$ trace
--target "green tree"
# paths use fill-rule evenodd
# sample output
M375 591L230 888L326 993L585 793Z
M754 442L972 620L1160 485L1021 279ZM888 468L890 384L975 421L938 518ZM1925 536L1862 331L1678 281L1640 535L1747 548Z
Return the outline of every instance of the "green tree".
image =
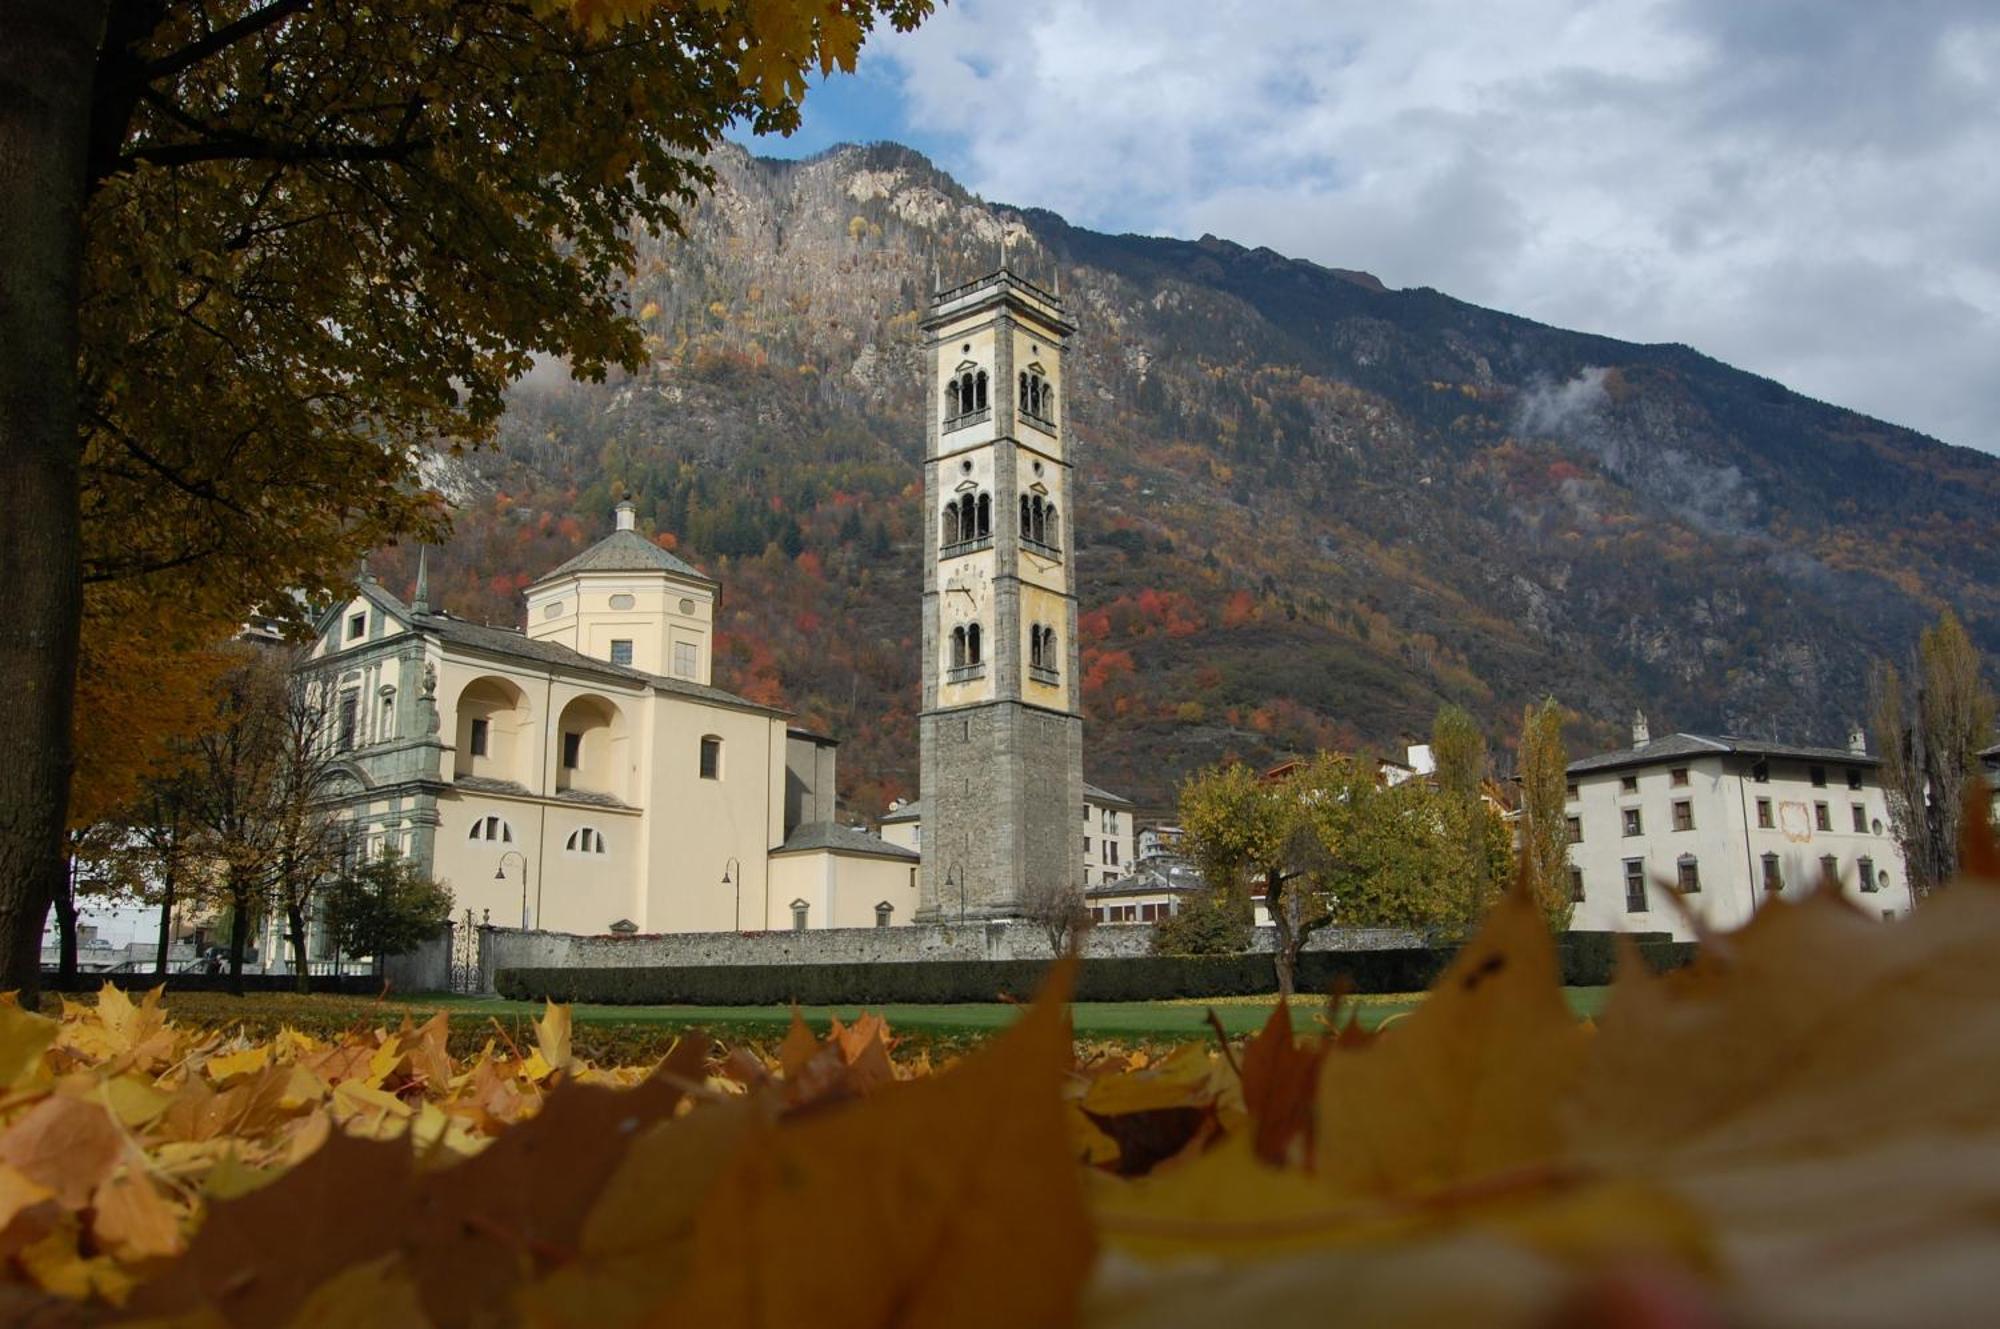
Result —
M1439 814L1450 842L1450 863L1443 880L1452 887L1455 898L1451 911L1457 925L1467 927L1485 911L1496 883L1506 879L1509 855L1501 858L1496 872L1493 868L1491 850L1497 815L1485 797L1491 759L1485 737L1475 718L1460 706L1446 705L1436 715L1431 736L1437 788L1445 803Z
M1567 760L1562 737L1562 710L1552 697L1524 709L1518 756L1522 794L1521 835L1521 869L1554 934L1566 931L1574 908L1569 887L1569 840L1567 818Z
M1464 802L1478 801L1489 772L1489 754L1485 737L1475 718L1461 706L1447 705L1439 710L1434 719L1431 741L1438 788L1449 797Z
M451 890L423 873L416 864L392 850L359 862L327 883L322 898L324 924L331 939L344 955L382 958L407 953L437 934L449 921L454 902Z
M1965 799L1972 782L1983 779L1978 751L1990 741L1995 717L1995 700L1983 681L1979 655L1956 616L1949 610L1920 637L1913 677L1907 685L1893 664L1880 663L1871 682L1871 723L1875 745L1883 760L1882 772L1893 831L1904 857L1914 900L1949 883L1956 872Z
M877 17L913 27L932 0L717 0L713 3L559 0L214 0L22 0L9 8L0 60L0 392L0 576L10 595L0 626L0 674L29 705L0 735L0 985L36 999L41 924L61 879L82 584L139 577L179 622L222 636L252 608L320 598L344 581L358 553L396 535L436 536L443 513L418 471L425 449L474 445L492 431L508 385L543 355L588 378L643 361L643 341L619 291L636 228L670 229L711 175L701 153L735 120L765 131L794 128L809 71L848 68Z

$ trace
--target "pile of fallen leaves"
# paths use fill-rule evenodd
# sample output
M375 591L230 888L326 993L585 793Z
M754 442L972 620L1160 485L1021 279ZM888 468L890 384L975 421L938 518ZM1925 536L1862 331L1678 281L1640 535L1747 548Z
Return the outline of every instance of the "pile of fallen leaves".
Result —
M873 1017L816 1038L800 1023L772 1058L688 1036L655 1067L597 1068L573 1056L566 1009L551 1006L527 1049L498 1038L465 1060L449 1054L445 1022L265 1040L176 1026L153 993L135 1004L114 991L51 1019L0 1004L0 1319L46 1326L136 1321L161 1326L963 1326L1284 1324L1618 1326L1966 1324L1991 1321L2000 1240L2000 866L1990 851L1906 924L1876 923L1828 894L1766 907L1741 932L1707 939L1694 966L1664 977L1628 964L1595 1028L1568 1012L1544 923L1523 892L1510 893L1418 1010L1375 1035L1351 1025L1299 1038L1280 1005L1261 1034L1242 1043L1076 1057L1063 1009L1065 974L1006 1034L946 1065L904 1057Z

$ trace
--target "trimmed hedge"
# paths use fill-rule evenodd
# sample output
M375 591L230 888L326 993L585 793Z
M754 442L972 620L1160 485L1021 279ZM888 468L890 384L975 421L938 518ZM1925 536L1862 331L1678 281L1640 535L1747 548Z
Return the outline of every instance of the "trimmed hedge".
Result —
M144 991L163 984L169 992L230 992L230 976L175 972L162 976L147 972L123 972L107 973L79 973L73 982L65 983L55 974L44 973L43 990L50 992L98 992L106 983L123 991ZM313 994L375 996L383 991L383 978L373 974L315 975L311 981ZM242 981L245 993L292 993L297 986L293 975L243 974Z
M496 989L504 998L618 1005L766 1006L770 1005L941 1004L1029 999L1037 989L1051 962L1044 960L1009 960L589 968L508 968L496 973ZM1268 994L1276 990L1273 960L1267 953L1229 956L1140 956L1090 959L1080 967L1077 1001L1133 1001ZM1327 991L1340 981L1361 994L1425 990L1452 959L1452 947L1343 952L1306 952L1300 956L1295 985L1300 992ZM1562 947L1564 982L1571 986L1596 986L1608 981L1617 955L1609 934L1574 934ZM1692 948L1660 934L1641 934L1641 952L1657 970L1684 964Z

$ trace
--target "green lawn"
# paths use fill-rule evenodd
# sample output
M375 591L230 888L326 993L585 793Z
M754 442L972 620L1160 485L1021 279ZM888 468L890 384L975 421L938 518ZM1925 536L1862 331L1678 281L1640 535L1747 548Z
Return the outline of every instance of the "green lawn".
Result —
M490 1036L524 1036L540 1005L494 998L432 997L391 1000L320 995L255 994L238 999L219 994L169 992L165 1000L171 1017L190 1024L246 1026L246 1031L265 1038L285 1024L321 1033L357 1025L395 1024L406 1015L420 1020L441 1009L452 1017L454 1050L467 1052ZM682 1030L700 1026L729 1043L765 1043L782 1037L791 1017L790 1007L577 1005L573 1011L579 1053L601 1062L639 1060L655 1055ZM1165 1044L1212 1038L1211 1009L1231 1036L1253 1033L1267 1019L1274 996L1152 1002L1076 1003L1071 1010L1079 1039L1144 1044ZM892 1031L912 1042L957 1047L976 1042L1012 1022L1022 1008L1004 1003L870 1007L886 1016ZM1392 994L1349 999L1364 1027L1374 1028L1417 1007L1423 994ZM1594 1017L1602 1008L1607 988L1566 988L1571 1007L1581 1017ZM1322 998L1296 997L1293 1004L1295 1028L1314 1028L1326 1006ZM852 1022L864 1007L803 1007L803 1016L818 1031L834 1016Z

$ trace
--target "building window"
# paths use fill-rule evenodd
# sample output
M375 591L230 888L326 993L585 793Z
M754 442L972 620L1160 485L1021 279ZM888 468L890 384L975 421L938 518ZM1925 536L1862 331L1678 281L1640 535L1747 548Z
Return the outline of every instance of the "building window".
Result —
M1580 790L1577 782L1572 781L1567 784L1566 789L1566 801L1575 801L1579 799L1580 795Z
M1766 852L1762 857L1762 883L1765 891L1771 893L1781 892L1784 885L1779 855L1774 852Z
M1772 801L1767 798L1758 798L1756 802L1758 828L1774 829L1774 822Z
M1874 893L1880 888L1877 880L1872 859L1864 857L1858 860L1858 878L1862 892Z
M885 928L890 926L894 908L890 902L884 901L878 903L875 907L875 926L879 928Z
M610 643L610 662L616 665L629 667L633 660L633 642L628 639L613 639Z
M1623 834L1628 837L1635 837L1643 834L1643 828L1641 810L1637 808L1625 808L1623 812Z
M1821 831L1831 831L1832 826L1829 805L1824 802L1815 802L1814 807L1816 828Z
M347 621L347 638L350 642L361 639L366 634L367 616L365 612L352 614Z
M1686 787L1689 783L1689 768L1673 768L1670 773L1670 784L1675 787Z
M562 765L564 769L573 771L579 769L581 762L581 746L583 735L579 732L564 732L562 736Z
M1636 775L1621 776L1621 793L1634 794L1638 792L1638 781Z
M1759 761L1752 766L1752 780L1757 783L1769 783L1769 762Z
M1566 818L1568 837L1568 843L1577 844L1583 842L1583 831L1580 816L1570 816Z
M1868 831L1868 820L1865 805L1861 804L1851 804L1852 827L1855 833L1862 834Z
M1570 902L1579 904L1584 902L1585 898L1584 882L1582 869L1571 865L1569 872Z
M1625 860L1624 869L1626 904L1628 912L1635 913L1647 912L1646 888L1643 860Z
M716 780L720 778L720 767L722 747L722 740L715 736L705 736L700 739L699 756L699 774L702 779Z
M1839 873L1837 857L1833 855L1826 855L1821 858L1820 863L1822 875L1825 882L1836 887L1839 885Z
M607 852L605 839L599 831L590 827L581 827L571 832L565 842L565 850L572 853L602 855Z
M1673 829L1677 832L1690 831L1694 829L1694 820L1692 810L1692 804L1689 799L1673 802L1672 810Z
M335 746L337 751L344 752L352 750L357 744L359 693L349 689L341 693L338 705Z
M1084 838L1084 850L1086 858L1091 851L1092 843L1092 839L1087 834Z
M489 755L489 741L490 723L488 719L483 717L476 717L470 722L469 755L476 757L485 757Z
M802 933L806 931L808 927L809 904L804 899L793 901L791 905L793 931Z
M1119 847L1117 841L1108 839L1103 842L1103 855L1105 864L1109 866L1119 866Z
M699 648L695 643L683 642L674 642L674 657L673 664L675 675L682 678L693 679L697 677L699 666Z
M496 843L513 843L514 839L510 824L498 816L488 816L474 819L467 836L469 841Z
M1826 787L1827 781L1826 767L1819 765L1809 766L1810 781L1812 786L1821 788Z
M1678 887L1683 894L1697 893L1701 890L1697 861L1693 855L1684 855L1677 861L1678 877Z
M982 662L981 627L977 622L967 625L965 636L966 665L975 666Z
M1863 788L1863 772L1858 768L1848 768L1846 773L1848 789L1857 791Z

